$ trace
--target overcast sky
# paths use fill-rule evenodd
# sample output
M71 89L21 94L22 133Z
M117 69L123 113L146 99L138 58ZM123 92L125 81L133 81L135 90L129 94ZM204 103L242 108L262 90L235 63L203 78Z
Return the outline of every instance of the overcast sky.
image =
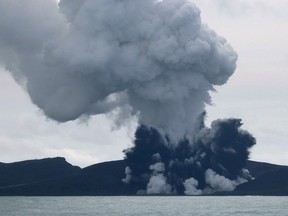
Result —
M218 33L226 38L238 54L238 59L236 72L224 86L217 88L218 92L212 94L214 105L207 108L208 112L207 125L214 119L233 117L243 119L243 127L253 134L257 140L257 144L252 150L251 159L255 160L288 165L288 66L288 0L240 0L236 1L226 0L196 0L195 2L201 10L202 20ZM0 72L0 105L1 109L0 116L0 162L10 162L38 158L61 156L65 157L68 162L82 167L98 162L123 158L122 150L131 145L134 131L136 126L133 122L125 127L118 129L114 128L111 120L103 115L91 118L86 124L76 121L60 124L46 118L38 108L30 102L29 96L12 78L10 74L2 68Z

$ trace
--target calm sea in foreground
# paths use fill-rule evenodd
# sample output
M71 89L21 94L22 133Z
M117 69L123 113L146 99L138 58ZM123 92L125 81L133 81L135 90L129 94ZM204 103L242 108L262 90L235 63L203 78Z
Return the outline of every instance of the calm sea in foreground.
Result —
M259 215L263 216L268 215L288 215L288 197L269 197L253 196L232 197L226 196L224 197L0 197L0 215L4 216L77 216L85 215L86 216L95 216L99 215L108 216L135 216L139 215L144 216L160 215L167 216L182 216L187 215L191 216L196 215L207 216L211 215L215 216L248 215Z

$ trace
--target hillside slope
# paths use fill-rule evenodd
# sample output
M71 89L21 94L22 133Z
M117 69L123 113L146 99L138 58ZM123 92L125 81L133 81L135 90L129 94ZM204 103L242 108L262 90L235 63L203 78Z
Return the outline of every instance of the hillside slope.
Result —
M41 181L62 177L68 175L75 174L81 171L80 167L74 166L66 162L65 158L59 157L55 158L48 158L37 160L30 160L11 163L0 163L0 187L10 186L17 185L29 184Z

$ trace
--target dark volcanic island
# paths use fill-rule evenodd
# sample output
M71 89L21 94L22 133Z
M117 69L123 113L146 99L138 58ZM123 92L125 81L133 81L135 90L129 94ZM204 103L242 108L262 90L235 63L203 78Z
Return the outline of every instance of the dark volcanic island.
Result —
M74 166L66 162L64 158L46 158L48 159L33 160L11 163L0 163L0 196L14 196L18 195L31 196L90 196L111 195L115 196L120 195L136 195L138 188L128 185L121 180L125 177L124 170L127 165L124 160L107 162L93 165L82 169ZM250 174L255 178L236 187L235 191L215 194L219 195L288 195L288 167L265 163L260 162L248 161L245 167L250 170Z

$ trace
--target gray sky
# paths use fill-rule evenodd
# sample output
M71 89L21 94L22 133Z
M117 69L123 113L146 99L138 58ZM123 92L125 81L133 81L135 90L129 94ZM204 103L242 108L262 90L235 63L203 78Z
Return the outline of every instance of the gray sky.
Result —
M288 2L284 0L241 0L237 1L221 0L196 0L195 2L200 8L202 12L202 20L218 33L226 38L238 54L238 59L236 72L230 79L227 84L217 89L218 93L212 94L214 105L207 108L208 112L207 124L214 119L231 117L242 118L244 123L243 127L251 132L257 138L257 144L252 150L251 159L288 165L288 98L287 94L288 86L288 13ZM122 150L130 145L135 128L135 122L119 129L115 129L111 120L103 115L91 118L86 124L77 121L60 124L46 118L38 108L31 103L27 94L17 85L8 72L0 68L0 104L1 108L0 117L0 161L9 162L37 158L64 156L70 163L81 166L85 166L102 161L119 159L123 157Z

